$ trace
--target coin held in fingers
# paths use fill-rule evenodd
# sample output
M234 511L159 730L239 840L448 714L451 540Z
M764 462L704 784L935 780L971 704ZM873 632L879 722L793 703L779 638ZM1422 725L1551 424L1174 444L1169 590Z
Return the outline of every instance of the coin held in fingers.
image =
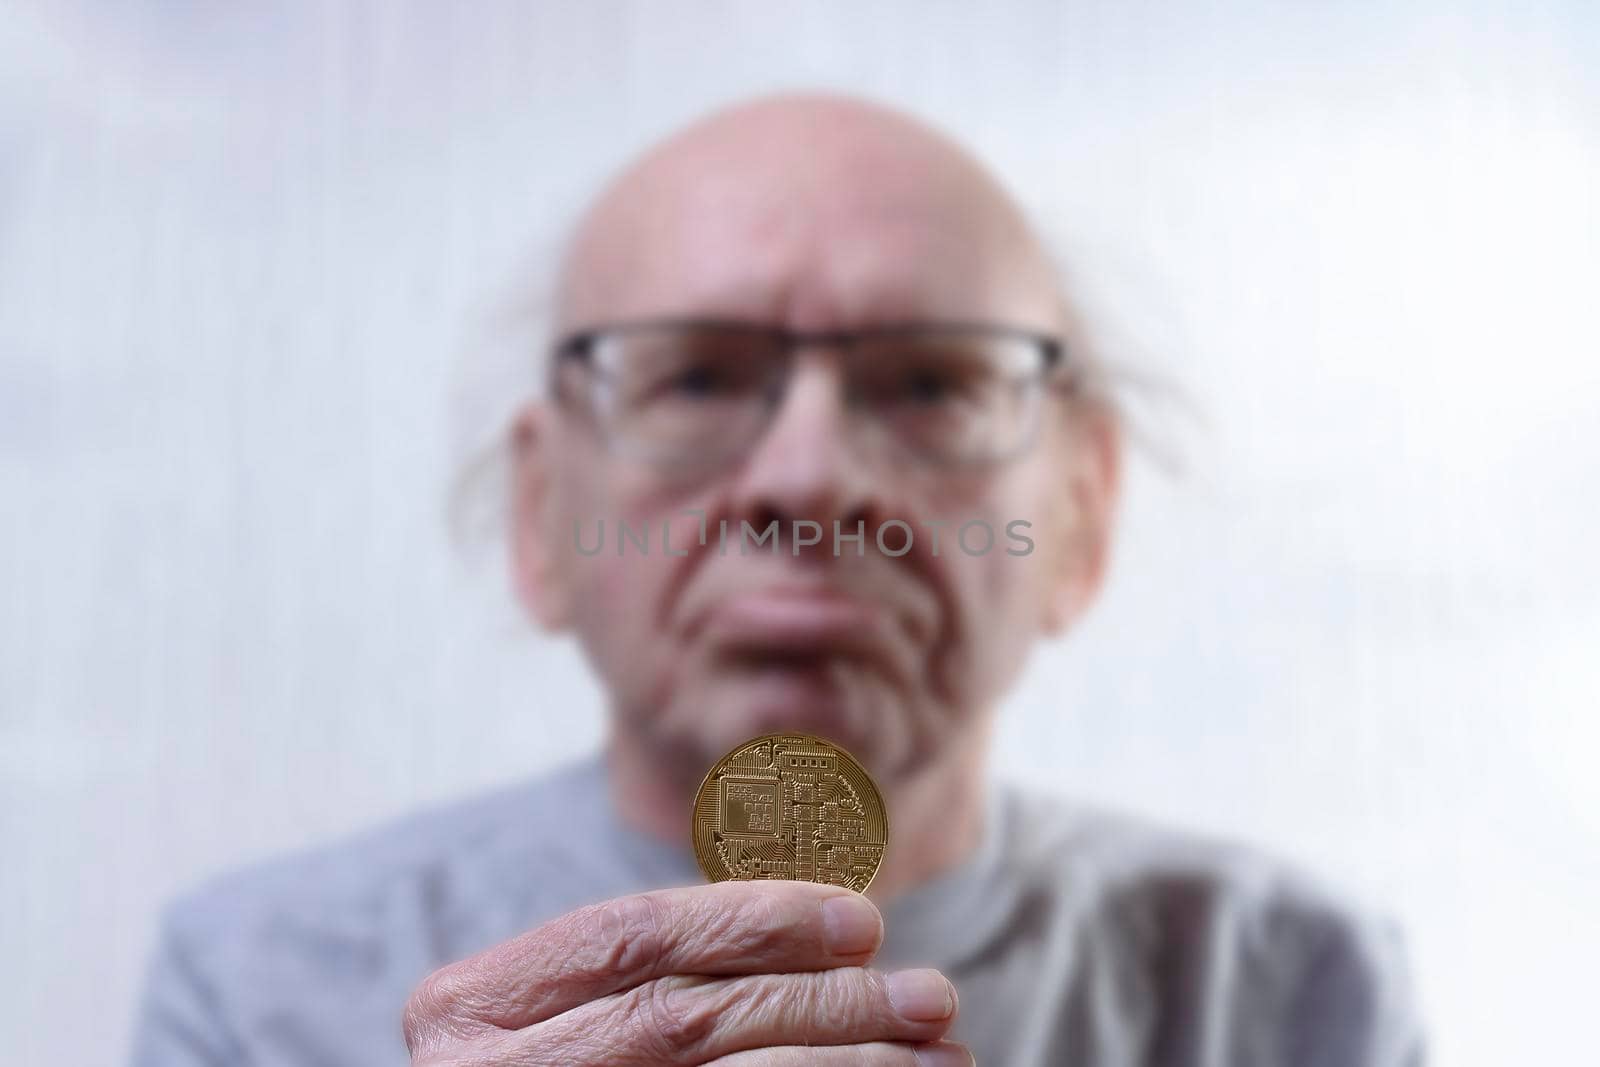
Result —
M843 748L817 736L785 733L757 737L739 745L715 763L700 786L693 808L693 844L698 864L710 881L769 879L788 879L838 885L864 893L879 868L887 843L887 814L879 789L861 765Z

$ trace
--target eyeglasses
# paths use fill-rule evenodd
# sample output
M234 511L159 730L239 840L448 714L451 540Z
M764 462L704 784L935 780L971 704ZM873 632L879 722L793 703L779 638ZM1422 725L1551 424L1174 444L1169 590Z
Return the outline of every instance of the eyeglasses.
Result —
M659 320L622 323L580 331L563 338L554 348L552 394L566 402L580 396L612 450L666 467L699 471L725 464L744 454L760 439L781 405L798 349L825 345L840 352L846 404L880 438L920 461L956 467L992 463L1020 453L1037 435L1042 396L1052 384L1075 389L1062 342L1056 337L1011 327L977 323L891 325L846 332L801 333L770 326L727 321Z

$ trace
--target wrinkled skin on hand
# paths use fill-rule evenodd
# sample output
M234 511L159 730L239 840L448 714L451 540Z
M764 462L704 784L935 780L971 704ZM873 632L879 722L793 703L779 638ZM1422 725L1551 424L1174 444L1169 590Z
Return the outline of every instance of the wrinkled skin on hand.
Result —
M925 969L885 974L867 966L882 941L882 920L872 902L848 890L806 882L731 882L622 897L575 910L515 939L434 972L418 987L407 1005L403 1024L414 1067L468 1064L567 1067L641 1065L908 1067L972 1063L964 1047L941 1040L956 1019L956 991L939 972Z

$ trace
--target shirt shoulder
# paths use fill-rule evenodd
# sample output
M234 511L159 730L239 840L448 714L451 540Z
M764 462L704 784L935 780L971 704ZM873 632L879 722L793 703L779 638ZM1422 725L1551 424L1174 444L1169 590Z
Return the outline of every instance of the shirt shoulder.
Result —
M551 915L569 900L580 900L610 869L582 810L603 800L599 766L583 762L543 778L407 816L333 842L223 874L173 900L166 910L164 936L188 952L198 970L279 987L299 980L358 981L386 972L412 978L521 930L531 919Z
M1248 844L1018 789L1010 794L1007 849L1014 876L1039 905L1071 913L1084 972L1117 975L1125 995L1137 988L1148 1002L1160 1004L1164 1028L1155 1041L1199 1048L1215 1042L1233 1050L1234 1062L1405 1064L1421 1062L1422 1042L1402 934L1392 918L1325 875Z
M1182 913L1227 913L1271 923L1273 916L1312 927L1375 914L1368 905L1336 880L1255 845L1035 791L1011 789L1004 799L1011 811L1005 825L1005 851L1013 874L1024 882L1038 881L1067 887L1097 907L1117 909L1146 902Z
M589 898L622 878L611 838L601 764L595 758L533 781L409 816L342 839L222 875L176 898L166 908L146 983L134 1063L195 1064L239 1062L231 1051L289 1045L317 1052L318 1062L392 1062L402 1054L397 1013L416 983L433 969L492 945Z

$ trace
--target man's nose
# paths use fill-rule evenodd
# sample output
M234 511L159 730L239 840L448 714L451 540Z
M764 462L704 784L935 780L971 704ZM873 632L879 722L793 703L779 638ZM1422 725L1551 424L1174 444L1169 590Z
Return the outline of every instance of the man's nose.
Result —
M740 514L762 528L777 519L787 538L790 522L809 519L822 525L824 544L831 544L834 520L848 533L854 534L858 522L867 520L877 503L878 481L868 457L862 454L845 403L836 361L802 356L797 359L782 400L770 424L739 471L735 503Z

